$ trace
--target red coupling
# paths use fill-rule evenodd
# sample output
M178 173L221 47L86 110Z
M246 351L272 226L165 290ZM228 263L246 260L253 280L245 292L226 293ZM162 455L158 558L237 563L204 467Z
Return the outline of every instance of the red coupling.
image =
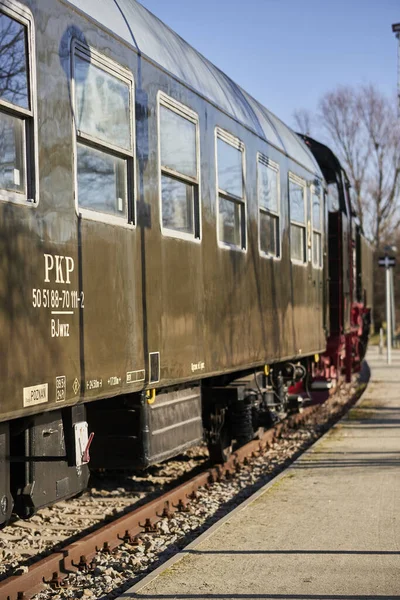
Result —
M90 455L89 453L90 447L92 443L94 436L94 432L90 433L89 438L82 456L82 462L85 464L89 463L90 459Z

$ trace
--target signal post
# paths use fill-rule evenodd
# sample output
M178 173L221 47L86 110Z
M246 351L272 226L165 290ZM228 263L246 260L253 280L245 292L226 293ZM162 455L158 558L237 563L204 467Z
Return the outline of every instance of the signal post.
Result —
M391 308L392 300L392 284L393 280L392 275L392 270L396 263L395 257L391 257L386 254L384 257L380 257L378 261L380 267L384 267L386 271L386 332L387 354L387 364L391 365L392 334L392 312Z

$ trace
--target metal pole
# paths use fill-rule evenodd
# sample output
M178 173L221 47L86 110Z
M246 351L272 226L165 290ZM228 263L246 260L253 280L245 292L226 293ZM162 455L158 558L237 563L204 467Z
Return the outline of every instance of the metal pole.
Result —
M391 279L389 266L387 265L385 269L386 271L386 332L387 354L387 364L390 365L391 363L391 348L392 344L391 335L391 292L390 279Z
M393 345L395 344L396 328L396 315L395 306L394 285L394 268L390 268L391 280L391 311L392 333L392 341Z
M383 354L384 342L383 328L381 326L379 333L379 354L381 355Z
M398 96L398 115L400 118L400 34L398 33L397 32L396 37L398 41L398 59L397 70L398 74L397 78Z

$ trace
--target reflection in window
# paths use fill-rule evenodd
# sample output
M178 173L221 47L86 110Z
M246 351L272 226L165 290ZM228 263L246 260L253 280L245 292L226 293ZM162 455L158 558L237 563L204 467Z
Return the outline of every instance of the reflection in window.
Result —
M25 193L25 160L24 143L25 133L23 120L0 112L0 188L9 191L21 193Z
M196 138L196 123L185 118L179 115L161 104L160 109L161 137L161 165L184 175L195 178L197 177Z
M321 233L313 232L313 262L314 266L322 267L322 237Z
M306 260L305 251L306 244L305 233L306 232L305 228L291 224L291 257L296 260L303 262Z
M259 203L261 207L278 214L278 173L277 166L271 167L268 160L266 164L262 158L258 162L258 181Z
M311 196L312 200L312 212L313 234L313 265L318 267L322 267L322 220L321 199L320 195L313 191Z
M192 185L163 175L161 180L162 192L162 221L164 227L193 235L194 229L194 221L193 217L194 205L194 191Z
M27 147L33 146L33 114L31 107L28 78L29 74L27 49L28 45L28 31L26 26L0 11L0 190L7 193L1 197L7 200L25 201L29 198L34 200L34 177L29 175L34 168L34 161L27 161Z
M339 211L339 205L340 207L339 198L339 191L338 186L336 183L332 183L328 185L328 210L331 212L335 212Z
M98 211L117 216L127 216L126 212L127 200L127 171L126 160L87 146L78 144L78 148L77 161L79 166L78 171L78 191L79 201L81 206L90 210Z
M0 99L25 109L30 109L28 89L28 73L26 49L27 45L26 34L26 27L3 13L0 12Z
M318 230L319 232L321 229L321 199L319 195L314 192L312 194L312 211L313 225L314 229Z
M290 208L290 212L291 220L301 223L305 223L305 208L304 193L305 187L295 182L290 180L289 185Z
M128 150L131 149L130 120L130 90L128 84L117 79L97 66L76 55L75 66L76 119L78 130L101 140Z
M133 220L128 213L128 177L132 170L133 148L131 121L131 81L123 76L116 76L107 70L116 68L105 59L103 64L101 57L88 49L77 47L75 54L74 71L75 97L75 119L77 138L77 167L78 203L81 208L123 218Z
M290 225L291 247L291 258L298 261L306 262L306 223L305 200L305 183L301 180L299 180L293 176L289 176L289 195L290 215L291 227Z
M219 236L224 242L233 246L240 246L241 242L240 232L241 230L241 208L239 203L220 197L219 202Z
M246 245L244 183L243 156L244 148L241 142L235 138L221 131L217 131L217 158L219 217L219 226L218 230L219 240L225 244L234 247L245 249Z
M260 248L262 252L277 257L280 255L280 238L279 215L279 206L280 202L279 193L279 166L260 155L257 163L258 173L258 189L259 211L260 243Z
M280 246L279 233L279 218L267 212L260 211L260 247L262 251L267 254L278 257L280 253L279 244Z
M218 138L218 183L220 190L225 192L226 194L235 196L239 198L243 198L243 175L242 154L241 150Z
M166 97L162 97L160 105L160 145L162 222L163 228L196 238L200 238L199 215L198 165L197 136L198 118L192 111Z

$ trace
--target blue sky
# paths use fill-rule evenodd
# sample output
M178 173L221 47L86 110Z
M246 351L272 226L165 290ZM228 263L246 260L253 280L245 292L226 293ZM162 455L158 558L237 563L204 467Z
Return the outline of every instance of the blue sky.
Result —
M373 84L385 94L394 96L397 88L397 42L390 25L400 21L400 0L300 0L172 0L139 0L146 7L289 125L293 126L293 111L298 108L305 108L315 112L320 96L340 84Z

